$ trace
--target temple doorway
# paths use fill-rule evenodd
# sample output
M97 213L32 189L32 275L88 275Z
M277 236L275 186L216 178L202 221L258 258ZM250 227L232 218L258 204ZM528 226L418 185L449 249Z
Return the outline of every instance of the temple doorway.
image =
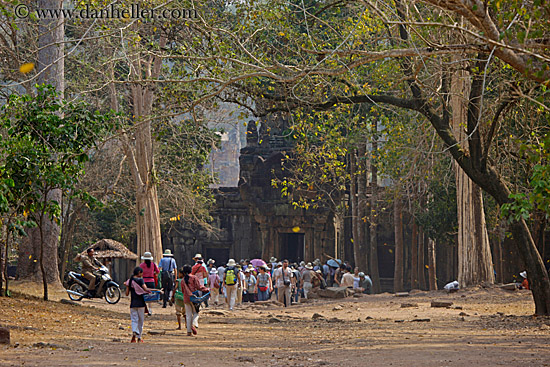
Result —
M280 233L281 255L281 260L288 259L291 263L295 262L297 263L304 259L305 235L302 233Z
M225 266L225 265L229 259L229 255L230 251L229 248L206 248L206 256L204 260L205 262L209 259L214 259L215 261L216 267L219 267L221 265Z

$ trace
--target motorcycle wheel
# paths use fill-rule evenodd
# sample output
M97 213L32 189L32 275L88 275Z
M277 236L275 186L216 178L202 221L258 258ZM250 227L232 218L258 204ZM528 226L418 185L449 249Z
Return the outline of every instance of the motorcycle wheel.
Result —
M113 286L111 286L106 289L105 294L105 300L110 304L114 304L118 303L121 297L121 292L119 287Z
M77 283L74 283L70 285L69 290L80 293L80 294L84 294L86 291L81 285ZM73 294L69 293L68 295L70 299L74 301L78 301L82 300L83 297L81 296L77 296Z

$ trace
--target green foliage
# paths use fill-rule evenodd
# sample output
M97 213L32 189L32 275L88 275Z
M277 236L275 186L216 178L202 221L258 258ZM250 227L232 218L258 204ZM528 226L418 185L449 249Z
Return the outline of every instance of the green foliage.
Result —
M72 190L79 176L83 174L84 163L89 159L90 150L101 135L113 128L113 124L109 117L90 110L86 104L82 103L65 102L58 97L53 86L37 86L37 95L33 97L26 95L12 95L1 110L0 121L5 132L0 143L2 152L1 167L3 180L8 183L3 202L17 214L21 214L26 218L28 214L33 214L35 223L40 215L45 214L58 221L61 213L60 203L54 200L48 200L47 195L52 189ZM90 199L90 196L82 192L77 192L81 197Z
M534 163L532 169L532 173L529 177L527 192L510 193L511 202L503 205L501 209L502 216L506 218L509 222L521 220L521 219L528 220L535 209L539 210L546 214L546 218L550 218L550 166L548 163L550 160L550 134L548 134L536 144L525 144L522 148L527 154L530 161Z

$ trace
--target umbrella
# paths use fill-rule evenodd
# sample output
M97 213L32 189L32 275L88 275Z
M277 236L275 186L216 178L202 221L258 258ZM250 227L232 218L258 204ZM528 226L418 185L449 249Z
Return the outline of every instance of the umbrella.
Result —
M261 259L253 259L249 262L256 268L258 268L258 267L267 265L265 261Z
M328 266L335 268L337 268L341 265L336 261L338 260L330 259L327 261L327 265L330 265Z

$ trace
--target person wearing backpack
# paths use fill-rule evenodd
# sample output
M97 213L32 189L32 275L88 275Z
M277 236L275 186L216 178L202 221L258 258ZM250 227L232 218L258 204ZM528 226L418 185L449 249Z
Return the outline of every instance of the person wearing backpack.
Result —
M170 249L166 249L164 252L163 257L160 261L158 266L161 272L161 280L163 292L163 308L167 308L167 303L170 302L171 307L172 303L170 300L170 294L173 290L174 286L174 281L177 270L176 262L174 258Z
M237 293L238 283L240 282L239 273L238 269L236 267L236 263L234 259L229 259L227 266L223 275L223 284L226 290L226 302L229 306L229 310L233 310L235 304Z

